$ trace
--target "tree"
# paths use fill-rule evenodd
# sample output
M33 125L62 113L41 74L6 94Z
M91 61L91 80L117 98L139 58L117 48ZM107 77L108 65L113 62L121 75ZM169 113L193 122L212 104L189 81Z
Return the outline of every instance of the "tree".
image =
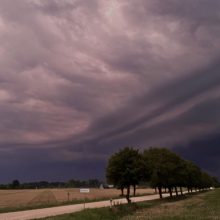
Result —
M211 176L205 172L202 172L201 174L201 178L199 188L202 189L209 189L212 185L213 187L213 180Z
M186 174L185 183L186 188L187 186L188 192L192 191L193 188L199 188L199 187L201 180L201 172L200 168L193 163L194 162L189 161L185 161L185 170Z
M155 188L157 187L159 192L160 198L162 198L162 188L168 188L169 190L170 195L172 198L172 188L174 187L177 195L178 195L177 186L180 186L180 184L183 178L183 160L177 155L169 150L165 148L151 148L143 152L143 156L144 162L148 168L147 173L150 171L150 178L151 186Z
M15 189L19 188L20 187L20 183L19 180L13 180L12 183L12 188Z
M220 187L220 185L219 181L217 177L211 177L212 179L212 185L217 188L218 187Z
M89 179L88 181L88 185L89 187L98 188L100 186L101 182L97 179Z
M143 169L142 164L142 159L140 153L139 155L139 151L132 148L127 147L112 155L109 160L106 172L107 181L113 184L117 187L123 190L125 188L127 189L126 198L129 204L131 202L130 199L130 187L133 186L134 188L134 195L135 193L136 186L142 178Z

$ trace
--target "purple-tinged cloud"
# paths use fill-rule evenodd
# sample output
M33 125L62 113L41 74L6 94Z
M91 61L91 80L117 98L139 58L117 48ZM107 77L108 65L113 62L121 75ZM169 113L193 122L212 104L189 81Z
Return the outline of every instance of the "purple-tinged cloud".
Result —
M157 0L114 0L110 1L98 0L85 1L73 0L0 0L0 6L0 158L2 170L2 181L8 181L18 172L18 178L25 179L50 178L55 179L60 173L64 173L63 179L82 176L76 172L71 174L69 166L75 171L88 169L89 164L93 167L99 167L99 173L90 171L91 176L103 177L106 161L111 153L126 145L135 146L141 149L154 145L164 146L177 149L183 154L181 149L193 149L192 143L197 143L204 138L208 139L219 133L220 122L218 117L220 92L220 67L219 63L220 47L220 1L197 0L193 1ZM204 140L201 158L205 157L205 152L212 149ZM219 167L203 166L219 176ZM218 160L220 155L216 153L212 160ZM213 141L213 149L215 149L219 141ZM199 156L192 160L202 163ZM57 171L50 174L55 166ZM37 173L34 178L31 170ZM184 157L190 158L189 152ZM87 166L82 165L87 160Z

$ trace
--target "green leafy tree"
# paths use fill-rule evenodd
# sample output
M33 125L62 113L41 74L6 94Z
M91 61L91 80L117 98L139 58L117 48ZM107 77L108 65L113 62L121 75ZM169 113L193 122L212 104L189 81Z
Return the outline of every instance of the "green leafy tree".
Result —
M151 186L155 188L157 187L159 192L160 198L162 198L162 188L168 188L169 190L170 195L172 198L172 188L175 188L176 192L176 194L178 194L177 190L177 186L180 186L180 184L183 178L183 160L177 155L169 150L165 148L151 148L143 152L143 156L144 162L148 168L147 173L147 175L150 175L150 178ZM149 174L148 174L149 170L150 172Z
M19 188L20 187L20 183L19 180L13 180L12 183L12 188L15 189Z
M134 191L135 193L136 186L142 178L143 172L143 165L141 156L139 153L139 151L132 148L127 147L112 155L109 160L106 172L107 181L113 184L117 187L121 189L127 188L126 198L129 204L130 200L130 187L132 186L134 187Z
M202 172L201 175L201 177L199 187L201 189L209 189L212 185L213 187L213 180L211 176L207 173L206 172Z
M201 169L192 162L190 161L185 161L185 170L186 174L185 183L186 188L187 186L188 192L192 191L193 188L199 188L201 180Z
M217 187L215 188L220 187L220 185L219 181L217 177L211 177L212 179L212 183L213 187Z

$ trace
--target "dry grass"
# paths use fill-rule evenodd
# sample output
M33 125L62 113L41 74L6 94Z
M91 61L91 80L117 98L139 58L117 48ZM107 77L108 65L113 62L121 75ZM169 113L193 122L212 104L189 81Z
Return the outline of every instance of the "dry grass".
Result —
M218 190L212 192L195 195L182 200L177 200L166 202L161 202L158 204L151 207L140 209L133 214L122 218L122 220L171 220L203 219L220 219L220 213L219 209L220 205L219 194L220 196L220 191Z
M49 204L54 204L58 203L67 202L68 200L68 192L70 201L81 200L83 200L86 196L86 199L92 199L90 200L98 199L116 197L120 195L120 191L115 189L91 189L89 194L85 194L79 193L79 189L75 188L72 188L68 189L47 189L25 190L0 190L0 208L13 208L26 207L31 206L31 207L40 205ZM152 194L155 192L151 189L137 189L137 194L141 195L142 194Z

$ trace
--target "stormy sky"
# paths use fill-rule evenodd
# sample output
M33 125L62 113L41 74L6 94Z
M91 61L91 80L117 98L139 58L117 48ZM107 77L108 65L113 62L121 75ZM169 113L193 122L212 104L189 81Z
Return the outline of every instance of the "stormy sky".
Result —
M0 0L0 182L9 182L16 178L22 182L41 180L67 180L71 178L97 178L104 179L106 162L110 155L124 146L131 146L142 149L152 146L166 147L193 161L211 174L220 177L220 0L113 0L109 1L103 0Z

